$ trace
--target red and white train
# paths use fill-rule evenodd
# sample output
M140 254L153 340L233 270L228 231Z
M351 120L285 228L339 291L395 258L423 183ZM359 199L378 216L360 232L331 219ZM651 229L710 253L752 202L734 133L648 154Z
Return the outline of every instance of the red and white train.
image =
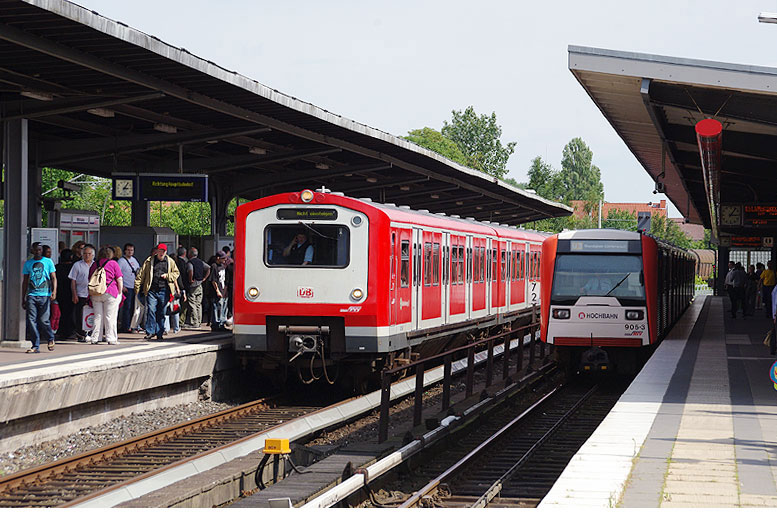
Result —
M627 371L632 371L645 356L648 347L657 344L689 305L694 298L695 258L691 253L644 234L619 230L593 229L569 231L549 237L543 243L541 271L541 340L556 347L557 352L573 366L579 365L584 370L603 370L619 364Z
M347 197L337 193L306 190L262 198L239 206L236 212L236 255L234 287L234 340L236 349L260 360L262 371L293 367L304 382L322 377L333 382L338 367L348 365L349 371L375 371L390 365L437 340L439 345L450 345L451 337L469 329L481 329L511 322L539 302L540 256L544 234L466 219Z

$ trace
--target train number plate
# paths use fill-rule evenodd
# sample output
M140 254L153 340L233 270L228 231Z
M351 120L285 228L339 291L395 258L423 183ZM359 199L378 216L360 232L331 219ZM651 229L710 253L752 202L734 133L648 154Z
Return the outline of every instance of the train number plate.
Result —
M298 298L304 298L308 299L314 297L314 292L313 288L309 287L298 287L297 294Z

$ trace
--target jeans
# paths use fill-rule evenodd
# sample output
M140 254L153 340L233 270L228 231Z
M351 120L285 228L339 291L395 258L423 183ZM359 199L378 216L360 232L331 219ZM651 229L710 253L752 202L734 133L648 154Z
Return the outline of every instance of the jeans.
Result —
M160 340L163 336L165 325L165 307L169 299L169 290L165 289L163 292L149 291L146 297L146 301L147 313L145 329L148 335L156 335Z
M126 299L120 309L119 320L119 330L124 331L129 331L131 327L131 322L134 311L135 301L135 293L134 288L127 288Z
M212 301L212 309L211 330L219 330L223 329L227 319L227 298L214 298Z
M50 324L50 304L51 300L50 296L27 296L26 309L27 330L32 340L33 348L40 348L41 328L47 341L54 341L54 334Z

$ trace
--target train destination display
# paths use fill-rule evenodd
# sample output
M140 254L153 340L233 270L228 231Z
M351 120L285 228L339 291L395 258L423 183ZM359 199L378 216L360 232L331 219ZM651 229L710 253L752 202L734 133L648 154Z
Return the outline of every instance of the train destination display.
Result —
M207 174L150 173L113 173L113 200L175 201L186 202L208 202L208 178Z

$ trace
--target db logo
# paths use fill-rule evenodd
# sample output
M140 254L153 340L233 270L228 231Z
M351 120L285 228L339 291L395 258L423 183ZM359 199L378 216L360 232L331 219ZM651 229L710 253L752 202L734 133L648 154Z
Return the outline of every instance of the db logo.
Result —
M312 298L314 297L314 293L313 288L307 287L298 287L297 296L300 298Z
M584 312L580 312L578 315L578 318L582 320L583 319L585 319L585 315L586 316Z

